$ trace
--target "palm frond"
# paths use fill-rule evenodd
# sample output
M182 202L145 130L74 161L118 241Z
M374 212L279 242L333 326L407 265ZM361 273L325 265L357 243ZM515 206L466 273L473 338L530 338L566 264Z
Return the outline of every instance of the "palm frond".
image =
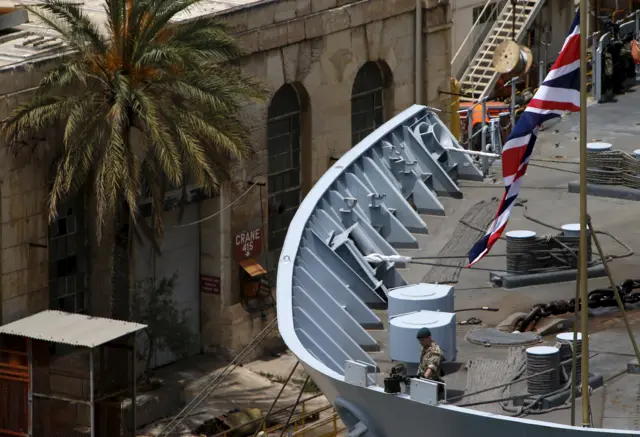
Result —
M58 121L65 118L72 107L77 104L78 98L66 96L58 97L48 97L36 96L28 101L18 106L2 123L2 127L3 133L7 140L7 144L9 148L13 148L26 138L39 133L57 124Z
M62 202L90 186L95 198L98 239L117 212L126 211L135 227L140 220L139 195L151 196L156 239L162 238L165 183L185 190L188 183L196 183L209 195L230 178L232 162L252 158L253 149L249 132L240 122L247 100L263 101L268 91L260 82L248 76L235 64L244 54L225 24L210 18L192 18L175 22L197 6L201 0L104 0L106 25L96 23L77 5L64 0L43 0L41 4L26 8L55 32L73 52L42 77L36 92L2 121L0 127L7 147L19 153L27 139L54 128L60 132L61 144L55 144L55 168L48 202L50 220L54 219Z

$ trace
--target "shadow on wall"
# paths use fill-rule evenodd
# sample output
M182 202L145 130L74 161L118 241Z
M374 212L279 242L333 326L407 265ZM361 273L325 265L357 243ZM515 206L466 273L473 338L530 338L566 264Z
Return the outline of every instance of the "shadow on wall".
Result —
M175 272L170 278L164 277L156 281L152 278L147 278L136 282L132 295L132 321L147 325L147 329L143 331L141 343L138 349L138 360L144 363L143 383L150 383L152 372L151 365L154 354L160 350L167 349L178 358L185 357L193 347L193 343L197 337L196 333L189 326L189 309L178 310L173 300L173 293L178 276Z

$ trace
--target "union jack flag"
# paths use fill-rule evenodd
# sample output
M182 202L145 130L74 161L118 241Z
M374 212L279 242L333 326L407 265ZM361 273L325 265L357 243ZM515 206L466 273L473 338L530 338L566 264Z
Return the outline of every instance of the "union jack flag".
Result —
M565 111L580 112L580 31L578 10L558 58L511 132L503 148L502 162L505 191L496 215L487 232L471 249L468 255L470 267L484 257L500 237L506 226L520 189L537 137L538 131L543 122L560 117Z

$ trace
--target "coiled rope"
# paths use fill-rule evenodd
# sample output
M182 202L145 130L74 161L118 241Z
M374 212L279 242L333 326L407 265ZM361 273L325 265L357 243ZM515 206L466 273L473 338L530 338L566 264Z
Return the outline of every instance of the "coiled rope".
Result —
M523 377L521 377L523 373L518 372L518 375L508 382L494 386L469 393L453 397L441 403L449 403L464 399L478 394L482 394L491 391L506 388L520 382L526 381L532 378L555 371L563 365L571 362L572 358L560 362L555 366L540 372ZM503 399L493 399L493 400L477 402L472 405L480 405L499 402ZM589 359L593 358L599 355L599 353L595 353L589 356ZM457 405L461 407L468 406L473 406L470 404Z
M640 161L628 152L615 150L617 151L607 151L591 152L587 154L587 182L603 185L620 185L635 189L640 189Z

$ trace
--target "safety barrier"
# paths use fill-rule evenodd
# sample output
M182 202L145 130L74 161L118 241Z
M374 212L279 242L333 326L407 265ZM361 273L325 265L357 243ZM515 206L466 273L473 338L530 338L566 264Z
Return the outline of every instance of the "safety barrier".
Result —
M466 148L472 151L472 144L475 137L481 135L481 151L493 154L502 155L502 130L505 129L502 125L502 117L511 116L511 121L507 129L511 129L514 123L514 112L516 108L512 103L511 107L511 111L505 111L507 105L499 104L488 106L488 98L484 97L478 101L472 103L465 108L455 111L459 114L464 114L466 118ZM481 106L481 128L477 132L473 133L473 124L474 110L477 106ZM483 175L487 175L488 170L496 159L482 155L480 167ZM512 92L512 102L515 97L515 91Z
M609 31L601 35L599 31L592 34L592 69L593 73L592 82L593 83L592 90L593 98L599 103L602 99L603 92L602 81L602 60L605 52L605 48L611 40L612 36ZM640 38L640 9L625 18L617 22L619 26L619 32L621 36L625 36L633 32L636 39ZM640 69L636 65L636 78L640 77Z

